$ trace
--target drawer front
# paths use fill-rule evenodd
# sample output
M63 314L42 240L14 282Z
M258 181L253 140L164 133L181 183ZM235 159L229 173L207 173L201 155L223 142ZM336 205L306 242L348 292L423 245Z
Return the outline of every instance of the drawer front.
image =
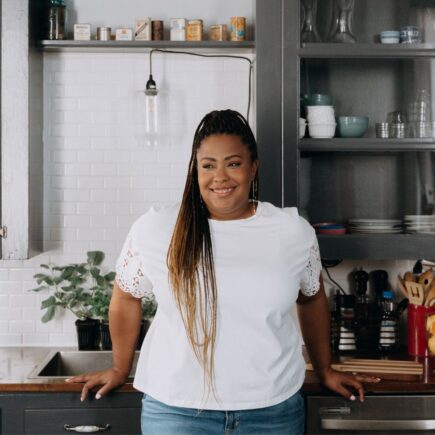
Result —
M67 425L71 427L82 426L98 426L102 427L110 425L106 431L98 432L102 434L107 433L111 435L117 434L121 435L134 434L141 434L140 425L141 408L115 408L62 409L52 409L48 410L36 409L25 409L25 434L33 435L35 434L54 435L72 433L65 430L64 426Z

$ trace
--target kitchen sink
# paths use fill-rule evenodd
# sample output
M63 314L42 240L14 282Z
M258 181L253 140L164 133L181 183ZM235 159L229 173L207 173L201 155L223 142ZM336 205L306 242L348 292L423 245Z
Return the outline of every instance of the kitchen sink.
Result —
M112 351L51 351L43 361L34 368L27 378L33 379L38 378L66 378L95 371L106 369L112 366ZM133 378L136 370L137 361L140 353L136 351L134 356L133 365L128 378Z

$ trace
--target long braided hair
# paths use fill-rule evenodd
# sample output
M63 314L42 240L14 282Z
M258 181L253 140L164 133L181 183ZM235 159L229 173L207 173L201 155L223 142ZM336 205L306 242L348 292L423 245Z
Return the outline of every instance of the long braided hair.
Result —
M210 136L225 134L238 136L243 144L247 147L253 163L258 160L257 144L251 129L247 121L240 113L229 109L209 112L201 121L195 132L187 177L180 209L167 255L167 264L174 297L185 327L189 342L204 372L204 385L208 385L208 391L214 391L214 352L216 340L217 293L212 244L208 219L209 213L201 198L198 181L197 152L203 140ZM250 201L258 201L258 170L251 185L249 197Z

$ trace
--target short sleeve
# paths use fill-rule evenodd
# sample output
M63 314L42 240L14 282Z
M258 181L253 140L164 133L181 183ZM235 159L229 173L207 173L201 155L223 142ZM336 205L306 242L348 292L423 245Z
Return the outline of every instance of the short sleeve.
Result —
M300 284L301 292L306 296L313 296L319 291L320 287L320 280L319 280L322 267L319 248L317 238L314 236L314 240L310 249L309 258L304 270Z
M137 223L135 223L131 229L125 241L120 255L116 264L116 280L119 286L122 290L131 294L138 299L146 296L152 296L152 284L148 277L145 275L143 265L142 258L136 246L135 233L137 230Z

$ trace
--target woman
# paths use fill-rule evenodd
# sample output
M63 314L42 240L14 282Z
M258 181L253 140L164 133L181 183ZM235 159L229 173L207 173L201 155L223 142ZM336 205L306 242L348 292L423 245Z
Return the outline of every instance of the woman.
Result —
M281 209L257 200L258 162L256 141L246 120L237 112L224 110L207 113L196 130L185 188L181 205L151 210L133 224L117 264L117 276L110 308L110 328L113 346L113 368L104 371L71 378L72 382L85 382L82 392L82 401L94 387L98 387L97 399L125 382L131 367L141 316L140 298L152 292L158 301L158 310L144 342L137 368L134 387L144 392L142 415L143 434L209 434L232 433L289 434L302 433L304 426L303 400L300 391L304 380L305 366L294 310L296 303L302 335L313 365L320 379L329 388L354 401L353 389L362 401L365 397L361 381L376 382L376 378L351 376L330 369L329 310L320 274L321 266L315 231L293 208Z

